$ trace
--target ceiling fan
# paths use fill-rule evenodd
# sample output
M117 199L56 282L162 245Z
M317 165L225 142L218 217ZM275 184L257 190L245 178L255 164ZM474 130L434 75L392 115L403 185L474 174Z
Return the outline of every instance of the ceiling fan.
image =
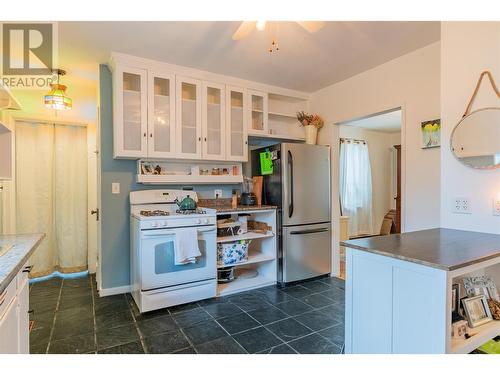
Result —
M233 40L239 40L244 38L256 29L261 31L266 28L266 21L243 21L232 37ZM296 21L300 26L310 33L314 33L321 29L324 26L325 22L321 21Z

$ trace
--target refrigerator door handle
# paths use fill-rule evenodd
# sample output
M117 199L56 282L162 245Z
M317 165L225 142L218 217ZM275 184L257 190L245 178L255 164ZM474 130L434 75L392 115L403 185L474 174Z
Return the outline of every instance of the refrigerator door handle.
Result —
M293 214L294 207L293 186L293 161L292 154L290 150L288 150L288 159L289 179L289 208L288 217L291 218Z
M311 234L316 233L326 232L330 229L328 228L318 228L320 229L316 229L297 231L291 231L290 234L293 235Z

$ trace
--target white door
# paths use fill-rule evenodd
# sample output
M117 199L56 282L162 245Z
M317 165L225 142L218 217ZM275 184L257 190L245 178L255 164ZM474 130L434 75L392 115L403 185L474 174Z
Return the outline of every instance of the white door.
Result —
M114 83L114 132L113 136L114 142L114 158L138 158L147 156L147 70L124 67L119 66L113 75Z
M148 157L168 158L175 155L174 145L175 143L175 129L176 125L175 112L175 78L173 74L153 72L151 70L148 74Z
M202 131L202 153L204 159L215 160L225 160L225 139L226 135L225 128L225 86L222 84L204 82L203 84Z
M268 94L263 92L248 90L248 96L249 108L248 117L249 125L248 134L268 134Z
M98 229L99 212L98 197L99 184L98 175L100 169L98 165L97 132L95 124L91 123L87 125L87 149L88 161L87 165L88 173L88 188L87 199L88 231L87 235L88 257L88 267L89 273L96 273L98 260L98 248L99 244Z
M200 159L202 154L201 147L202 133L201 128L202 118L201 81L185 77L177 76L176 85L176 116L177 120L176 129L176 157L181 158Z
M248 147L247 124L247 99L245 89L228 86L226 88L226 159L232 161L242 161L246 162L248 159Z

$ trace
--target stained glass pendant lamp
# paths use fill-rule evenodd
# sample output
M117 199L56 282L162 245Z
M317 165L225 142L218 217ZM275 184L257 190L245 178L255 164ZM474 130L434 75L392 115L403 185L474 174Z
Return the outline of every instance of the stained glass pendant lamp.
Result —
M60 76L64 76L66 73L63 69L58 69L54 72L57 73L57 83L50 85L51 89L49 93L44 96L45 107L52 109L59 110L65 110L72 109L72 99L67 96L66 91L67 87L59 83Z

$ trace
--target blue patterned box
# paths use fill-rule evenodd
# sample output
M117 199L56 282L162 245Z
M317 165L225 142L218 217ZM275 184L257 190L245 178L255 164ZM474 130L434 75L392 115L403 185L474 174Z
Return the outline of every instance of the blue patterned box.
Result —
M251 241L237 241L239 242L222 243L218 243L217 248L217 260L219 264L224 265L229 265L246 261L248 260L248 248Z

